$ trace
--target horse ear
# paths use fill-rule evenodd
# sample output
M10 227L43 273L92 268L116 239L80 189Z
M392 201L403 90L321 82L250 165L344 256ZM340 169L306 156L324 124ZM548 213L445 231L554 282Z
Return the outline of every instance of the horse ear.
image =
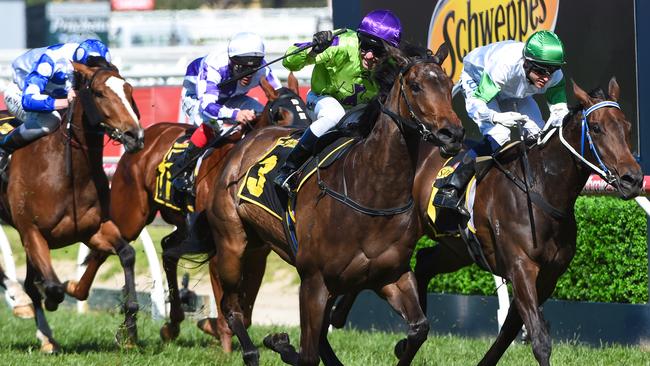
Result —
M73 89L79 90L83 84L84 81L90 79L92 76L92 70L87 66L83 64L73 62L72 64L74 69L73 74Z
M436 64L441 65L447 57L449 53L449 48L446 42L440 45L434 56L436 59Z
M293 91L296 95L299 95L299 84L297 79L293 73L294 72L290 72L288 76L288 88Z
M573 85L573 91L575 96L582 106L587 107L593 104L590 97L589 96L583 89L578 86L576 82L572 79L571 78L571 82Z
M610 79L608 87L608 93L613 101L617 101L619 99L620 93L620 89L615 76L614 76Z
M260 85L265 94L266 98L271 101L277 99L278 97L278 93L270 84L266 79L264 76L260 81Z

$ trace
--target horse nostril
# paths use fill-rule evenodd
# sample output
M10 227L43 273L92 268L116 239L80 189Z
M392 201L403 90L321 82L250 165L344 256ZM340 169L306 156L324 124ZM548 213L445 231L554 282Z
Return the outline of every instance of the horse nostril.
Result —
M641 187L643 182L643 175L638 173L633 173L631 174L625 174L621 176L621 181L625 182L627 184L632 187Z

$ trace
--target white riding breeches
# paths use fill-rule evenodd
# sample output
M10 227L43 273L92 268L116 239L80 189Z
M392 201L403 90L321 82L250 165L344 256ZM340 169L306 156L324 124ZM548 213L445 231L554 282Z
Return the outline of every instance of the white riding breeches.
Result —
M330 96L324 95L318 95L310 91L307 93L307 107L309 115L314 122L309 127L315 136L320 137L335 126L345 114L345 110L339 101Z

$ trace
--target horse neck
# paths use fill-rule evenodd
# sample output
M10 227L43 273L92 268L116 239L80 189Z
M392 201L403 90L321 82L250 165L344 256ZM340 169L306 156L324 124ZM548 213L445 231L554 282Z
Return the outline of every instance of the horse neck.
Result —
M544 195L552 204L556 204L558 207L572 208L576 200L588 179L590 172L578 158L570 152L567 148L560 140L559 135L560 129L556 133L542 149L538 150L540 154L539 160L543 163L539 164L540 168L537 175L543 179L544 183L542 187L546 194ZM561 131L565 140L577 151L579 151L581 133L580 124L578 120L580 114L576 114L572 116L570 121L565 124Z
M373 177L364 181L366 190L373 192L382 192L377 199L383 204L405 202L411 195L417 158L419 140L414 136L405 136L394 121L386 113L380 113L371 132L358 149L354 161L356 174L362 177ZM399 86L393 88L385 107L399 114Z
M103 145L104 135L102 129L90 127L86 120L83 106L81 101L76 101L71 119L71 127L69 130L66 122L61 127L68 130L61 136L65 136L64 146L70 144L72 163L76 174L80 174L87 170L94 176L99 170L103 169Z

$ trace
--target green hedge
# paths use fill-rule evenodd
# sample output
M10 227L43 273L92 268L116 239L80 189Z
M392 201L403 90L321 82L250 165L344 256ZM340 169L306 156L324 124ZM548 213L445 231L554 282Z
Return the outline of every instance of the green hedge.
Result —
M633 303L648 303L648 271L646 229L647 224L645 212L633 201L625 201L612 197L579 197L575 208L578 227L577 252L568 270L560 279L552 297L557 299L602 302ZM489 273L479 269L475 264L452 274L447 274L435 277L429 285L429 291L434 292L465 294L494 295L496 291L493 278ZM424 237L419 242L416 249L436 245L431 239Z

